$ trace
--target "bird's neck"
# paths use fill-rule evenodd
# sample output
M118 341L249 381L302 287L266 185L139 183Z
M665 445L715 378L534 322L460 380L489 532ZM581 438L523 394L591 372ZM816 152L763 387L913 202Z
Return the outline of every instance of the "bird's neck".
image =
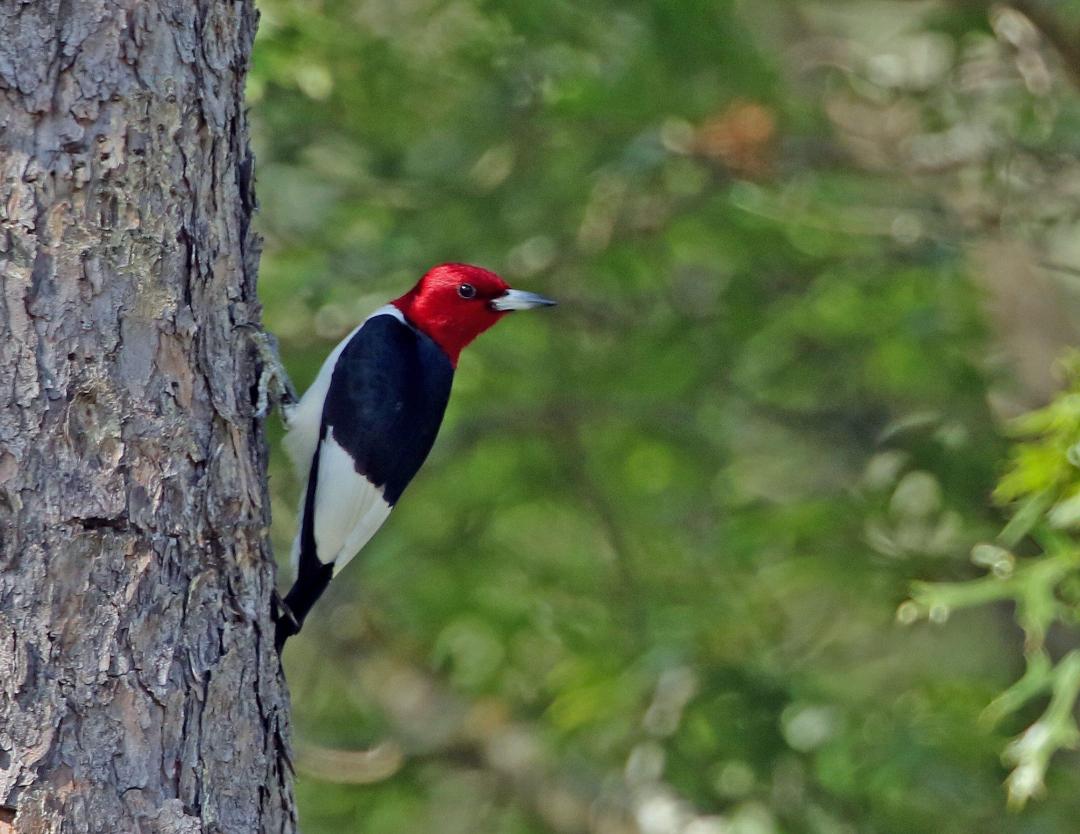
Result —
M451 316L424 303L424 298L414 291L410 292L391 302L404 316L407 322L433 340L438 347L446 354L452 366L456 369L461 352L478 334L457 321Z

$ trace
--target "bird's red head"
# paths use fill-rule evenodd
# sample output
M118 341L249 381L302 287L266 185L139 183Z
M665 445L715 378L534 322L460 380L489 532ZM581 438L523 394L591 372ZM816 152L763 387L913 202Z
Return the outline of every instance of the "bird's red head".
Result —
M392 302L413 325L428 335L441 347L455 367L461 351L481 333L488 329L509 312L556 304L555 302L533 293L514 290L498 275L480 267L464 264L451 263L438 265L427 272L409 292Z

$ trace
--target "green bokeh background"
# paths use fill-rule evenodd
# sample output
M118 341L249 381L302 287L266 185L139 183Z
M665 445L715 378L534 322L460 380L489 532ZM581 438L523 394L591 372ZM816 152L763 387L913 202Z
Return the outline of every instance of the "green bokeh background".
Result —
M264 0L250 83L264 249L259 287L267 319L297 385L306 386L333 345L371 310L410 287L431 264L461 260L496 269L514 285L559 298L559 308L510 317L465 352L437 447L383 530L331 588L285 656L293 698L302 830L376 834L581 832L663 834L1074 832L1080 815L1080 775L1069 755L1056 758L1045 799L1008 814L1000 750L1036 713L985 727L979 711L1022 671L1020 636L1006 607L963 612L944 625L898 625L895 613L915 580L976 577L968 552L1002 524L989 496L1004 465L1003 416L1041 401L1018 368L1041 360L992 310L1000 285L983 280L987 247L1013 247L1037 272L1042 258L1066 262L1078 211L1069 183L1080 134L1080 99L1054 48L976 3L524 2L520 0ZM299 487L285 465L275 424L272 487L276 547L285 562ZM1068 302L1067 277L1051 270L1030 292L1058 311ZM1080 26L1076 2L1049 4L1064 26Z

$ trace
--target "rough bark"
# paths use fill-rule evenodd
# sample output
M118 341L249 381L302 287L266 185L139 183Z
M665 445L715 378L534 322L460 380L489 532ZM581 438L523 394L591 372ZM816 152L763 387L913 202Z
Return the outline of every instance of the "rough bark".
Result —
M295 827L286 745L287 703L268 615L273 573L266 535L265 444L252 407L255 357L245 326L259 321L254 287L258 244L248 225L254 202L242 89L257 17L249 0L0 0L0 698L0 798L17 832L289 832Z

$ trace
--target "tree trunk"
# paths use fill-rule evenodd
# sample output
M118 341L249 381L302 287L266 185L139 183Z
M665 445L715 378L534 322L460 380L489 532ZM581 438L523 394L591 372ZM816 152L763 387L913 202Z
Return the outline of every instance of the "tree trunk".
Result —
M266 447L252 407L256 357L245 325L259 322L255 288L258 243L249 226L253 205L250 156L242 93L257 16L249 0L0 0L0 728L0 832L290 832L296 827L286 746L288 707L268 614L274 574L267 540Z

